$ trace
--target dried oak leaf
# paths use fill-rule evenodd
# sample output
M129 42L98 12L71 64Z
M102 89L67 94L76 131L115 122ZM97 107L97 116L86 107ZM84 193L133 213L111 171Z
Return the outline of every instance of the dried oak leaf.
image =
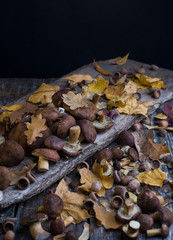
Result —
M94 61L95 67L98 72L102 74L107 76L112 74L112 72L110 72L104 69L100 66L99 66L95 60Z
M104 227L106 229L119 229L122 225L122 223L118 222L115 218L116 213L114 211L110 212L112 211L106 211L104 207L99 205L97 202L94 202L94 204L93 208L95 212L96 218Z
M170 155L170 153L169 148L167 148L165 143L162 143L158 144L154 142L154 138L148 133L150 132L145 132L141 130L140 131L136 131L132 133L135 139L135 145L139 155L139 159L141 162L144 161L151 159L160 159L169 155Z
M35 113L38 108L39 107L31 103L25 102L23 106L19 109L13 112L12 113L10 116L10 121L12 125L16 120L21 120L23 114L28 113Z
M164 129L168 131L173 131L173 127L169 127L165 128L166 127L153 126L142 124L146 127L148 127L146 128L150 130L159 129Z
M76 94L70 91L66 94L62 94L63 103L64 103L69 106L71 110L76 110L74 109L81 108L89 106L88 105L86 101L86 98L82 95L81 94L81 93Z
M46 120L47 119L42 119L42 115L40 114L36 115L38 116L32 116L31 119L31 123L26 123L27 129L24 133L27 138L27 142L30 146L33 142L35 142L37 137L41 137L44 135L41 132L46 130L47 128L46 124L45 126Z
M92 92L96 93L100 94L98 93L102 94L106 87L107 89L108 85L107 81L103 78L104 79L97 79L96 82L94 82L90 84L88 84L89 91Z
M158 114L153 117L159 119L164 120L168 118L165 114L161 113Z
M82 233L78 239L79 240L88 240L90 236L90 226L86 221L84 224L84 228Z
M160 168L158 168L152 171L143 172L137 175L136 176L137 179L142 183L143 183L153 186L157 186L162 187L163 183L163 182L167 177L167 173L163 172Z
M127 77L127 74L123 75L119 80L118 78L118 82L117 80L114 85L116 86L120 85L124 83Z
M60 87L55 85L48 85L44 83L42 83L40 87L29 97L28 101L34 103L43 103L41 104L51 103L52 101L52 97L54 94L55 93L60 89Z
M124 87L123 85L119 85L117 86L108 86L104 92L105 97L110 100L115 99L117 99L119 96L123 94Z
M22 106L23 105L13 105L8 107L6 106L2 106L1 108L3 111L4 112L0 114L0 122L3 122L3 119L6 117L11 117L9 116L13 113L12 112L19 110Z
M125 85L124 89L124 93L125 92L129 95L131 95L137 92L137 87L136 83L132 82L134 81L130 81Z
M134 81L136 82L137 86L137 88L144 89L151 87L157 88L159 89L165 86L164 85L162 78L153 78L142 74L136 73L135 76Z
M64 180L63 178L58 185L56 189L55 194L62 198L63 202L64 205L63 210L60 215L63 220L65 220L67 217L72 216L74 220L73 224L74 223L75 224L79 223L87 218L91 217L90 216L88 213L88 211L83 208L83 201L87 199L87 198L88 197L83 194L74 192L70 192L67 184Z
M16 185L18 181L21 177L26 177L26 174L27 172L32 170L36 165L36 164L36 163L29 166L23 166L20 170L16 170L12 169L11 172L11 180L12 178L10 185Z
M124 57L120 57L113 59L107 61L111 64L121 65L125 64L128 58L129 54L130 53L126 54Z
M96 79L90 76L91 75L79 74L75 74L70 76L64 78L64 79L68 79L69 80L68 82L70 85L71 86L75 84L77 84L83 81L84 80L88 82L89 83L96 80Z

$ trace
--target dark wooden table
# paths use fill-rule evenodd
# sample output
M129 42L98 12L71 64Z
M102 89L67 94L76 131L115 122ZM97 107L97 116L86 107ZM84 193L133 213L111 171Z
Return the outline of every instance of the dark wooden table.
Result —
M29 232L28 228L21 227L19 223L21 218L27 215L34 213L38 207L43 203L43 199L46 194L52 189L56 187L58 183L56 183L51 186L39 194L24 202L14 204L4 210L0 210L0 221L4 221L7 216L13 217L17 217L18 219L16 226L16 235L15 239L27 240L32 239ZM0 79L0 106L6 105L34 91L42 82L49 83L53 82L58 79L27 79ZM117 239L121 239L120 232L116 231L107 231L102 227L97 227L96 223L94 218L88 219L90 226L90 239L93 240L111 239L109 240ZM146 74L148 74L151 76L155 74L166 78L166 83L170 89L173 87L172 80L173 76L173 72L165 69L160 69L157 73L149 71L149 65L140 63L135 61L129 60L126 66L127 70L135 72L142 64L147 70ZM155 129L153 133L157 142L166 142L170 149L171 153L171 159L173 156L173 135L170 131L165 137L158 137L158 133ZM172 198L172 191L171 187L166 186L161 189L153 188L156 190L166 198ZM83 228L83 223L76 225L71 225L66 229L74 229L77 233L79 237L82 232ZM171 225L170 229L170 233L168 239L173 239L173 228ZM151 117L153 123L153 115L160 112L160 111L163 106L163 103ZM146 238L145 235L140 235L139 239L141 240ZM169 171L168 176L172 179L172 171ZM167 167L164 165L162 169L165 171L168 171ZM76 173L75 170L69 174L72 176ZM169 206L173 211L173 205L171 204ZM85 66L81 68L83 68L84 72L87 67ZM120 67L116 67L115 71L119 70ZM0 235L0 239L3 239L3 235ZM162 238L156 237L152 239L160 239ZM91 162L91 159L88 159L88 162ZM109 70L109 66L106 66L108 70ZM116 144L114 141L113 145ZM101 62L102 64L105 62Z

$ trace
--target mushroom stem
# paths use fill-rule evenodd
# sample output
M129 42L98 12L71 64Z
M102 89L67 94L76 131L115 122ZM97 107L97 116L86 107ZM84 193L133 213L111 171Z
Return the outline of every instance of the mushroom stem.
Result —
M89 90L88 86L83 86L82 89L82 95L86 97L89 95Z
M101 123L103 123L105 120L105 116L103 111L98 111L97 114L99 119L97 120Z
M46 233L50 234L43 229L40 221L36 222L35 222L31 225L30 226L30 230L31 236L35 239L38 234Z
M129 233L134 233L138 231L140 227L140 223L137 221L131 220L133 221L130 221L128 225L128 229Z
M69 131L69 142L68 140L69 144L76 146L75 145L77 144L79 136L80 136L80 126L76 125L76 126L71 127Z
M102 159L100 163L101 167L103 168L103 172L106 172L109 168L109 163L105 160L107 159Z
M65 227L69 226L73 221L75 219L71 216L67 217L64 221Z
M127 215L131 214L129 213L132 212L134 208L134 201L133 203L132 199L129 198L125 200L124 209L124 211Z
M122 168L123 167L127 165L131 162L130 159L126 159L124 161L123 159L120 163Z
M38 163L38 171L41 172L45 172L49 170L49 164L48 160L41 156L39 156Z
M98 107L99 101L100 96L96 93L93 97L92 102L96 107Z
M160 228L156 229L151 229L146 231L148 237L150 237L158 235L162 235L162 229Z

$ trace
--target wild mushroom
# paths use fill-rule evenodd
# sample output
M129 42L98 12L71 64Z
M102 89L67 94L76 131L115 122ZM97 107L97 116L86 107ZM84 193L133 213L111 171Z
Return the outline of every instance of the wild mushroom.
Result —
M105 160L109 162L111 161L113 156L112 153L111 149L105 148L101 150L96 152L93 156L93 160L98 162L99 163L102 161L100 160L107 159Z
M5 189L10 185L11 179L11 173L9 169L5 167L1 166L0 167L0 190L4 190Z
M167 238L169 235L169 229L167 225L166 224L162 224L162 227L157 229L151 229L146 231L147 237L148 237L159 236L157 235L162 236L162 238Z
M126 131L122 131L118 136L117 140L117 144L123 146L127 145L131 147L133 147L135 143L135 141L134 137L130 131L124 130Z
M120 222L125 223L126 223L137 218L141 213L141 210L138 205L134 203L132 199L128 198L125 201L124 207L121 207L117 212L117 218Z
M81 129L81 133L83 137L86 141L86 142L90 143L95 141L97 134L96 130L91 121L83 119L84 120L80 120L79 123L79 125Z
M140 223L138 221L132 220L127 224L123 225L122 230L123 233L126 239L136 239L138 237L139 233Z
M126 186L126 184L127 186L129 182L135 179L134 177L127 175L122 178L121 179L122 185Z
M57 129L57 136L60 138L65 138L67 137L69 133L69 129L74 126L76 125L76 121L75 118L70 115L67 115L67 114L63 117L62 117L58 124Z
M61 198L55 194L51 193L49 194L47 194L44 199L44 205L43 203L45 213L51 218L55 218L62 212L63 208L63 202Z
M71 230L67 232L65 238L65 240L77 240L78 239L75 232Z
M99 181L94 181L96 182L93 182L91 186L91 190L92 192L96 192L96 193L100 192L102 186L101 185Z
M158 209L159 210L150 216L155 220L153 221L160 221L168 226L172 226L171 225L173 222L173 214L171 210L165 206L161 206L161 204Z
M23 226L29 226L31 235L34 239L40 239L39 236L42 236L43 233L47 239L50 235L50 233L46 232L42 227L41 223L46 220L47 220L47 215L46 215L43 213L39 213L31 215L30 215L23 218L20 223ZM45 237L44 239L46 239Z
M82 150L80 142L78 141L80 134L80 126L76 125L76 126L71 127L69 131L69 139L66 141L65 142L63 149L62 147L62 152L66 154L64 155L71 156L75 156L81 153L81 149Z
M139 172L143 172L151 170L151 164L148 162L143 162L145 163L141 163L139 166L138 170Z
M122 199L123 198L117 195L116 195L112 198L111 202L111 206L116 209L117 209L121 208L124 202L124 200Z
M146 214L140 214L142 215L138 216L137 220L140 224L140 232L143 233L152 228L152 227L154 223L153 218L150 216Z
M39 149L35 149L32 153L32 155L39 158L38 161L38 171L40 172L44 172L49 170L49 161L56 162L58 162L60 160L60 156L59 155L55 150L43 148L37 148Z
M7 140L1 144L0 147L0 165L6 166L7 167L11 167L19 164L24 158L24 150L21 145L16 142L12 140Z
M51 233L56 234L60 234L64 232L65 230L65 225L63 220L61 219L54 219L51 223L50 225L50 229Z
M70 88L65 88L63 89L62 89L55 93L52 97L52 101L54 104L54 105L58 107L62 105L63 101L62 100L62 94L67 94L70 90Z
M48 148L50 148L56 150L60 150L62 149L64 145L64 141L61 139L53 135L51 135L47 137L44 141L45 146Z
M121 147L114 147L112 150L113 159L118 159L119 160L123 158L123 153L121 149L119 148Z
M137 169L133 169L129 171L127 175L134 177L139 174L139 171Z
M129 156L131 160L135 162L138 161L139 157L138 152L133 148L129 148L128 152L128 156Z
M3 239L6 240L13 240L15 237L15 232L11 230L10 230L6 232Z
M134 191L140 187L140 183L137 179L133 179L135 180L130 181L127 186L128 191L134 192L132 191Z
M39 108L35 114L36 115L40 114L41 112L42 118L46 119L46 123L54 122L59 118L59 114L57 108L53 107L50 107L48 106L44 108Z
M110 176L112 173L112 164L109 164L111 163L106 160L107 159L102 159L100 162L100 166L102 167L103 171L103 175L106 176Z
M97 111L98 120L93 121L93 124L96 129L97 132L100 133L106 131L111 128L114 124L114 123L110 117L106 116L105 116L103 111L99 111L98 113Z
M98 110L102 110L106 109L107 105L106 102L99 102L100 96L99 94L95 93L92 99L92 103L95 105Z
M121 182L121 178L119 170L115 170L113 173L114 181L115 183L120 184Z
M115 190L114 188L115 192L115 195L117 195L121 196L124 201L129 198L129 194L126 188L127 187L121 186L115 186Z

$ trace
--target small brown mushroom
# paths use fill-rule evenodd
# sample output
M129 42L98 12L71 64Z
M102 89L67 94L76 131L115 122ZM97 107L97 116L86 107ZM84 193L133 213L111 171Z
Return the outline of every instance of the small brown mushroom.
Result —
M6 240L13 240L15 238L15 234L14 231L10 230L6 232L3 239Z
M26 177L22 177L20 178L19 178L18 182L16 183L18 184L16 184L19 189L24 190L28 188L30 184L30 182L28 178Z
M121 178L119 170L115 170L113 173L114 181L115 183L120 184L121 182Z
M145 74L145 70L143 66L142 66L136 71L141 74Z
M4 223L3 224L3 228L4 232L7 232L11 230L12 231L16 230L15 229L15 224L16 222L6 219Z
M142 128L142 124L138 122L139 123L135 123L133 126L133 130L135 131L143 129Z
M134 177L139 174L139 171L137 169L133 169L129 171L127 175Z
M142 124L150 125L151 124L151 120L149 118L145 118L144 120L143 118Z
M126 188L127 187L121 186L116 186L114 190L115 190L115 195L117 195L121 196L124 201L129 198L129 194Z
M106 131L111 128L114 124L114 123L110 117L106 116L105 116L103 111L99 111L98 113L97 111L98 120L93 121L93 124L96 129L97 132L100 133Z
M173 222L173 215L172 211L168 208L164 206L162 206L160 205L158 209L158 213L155 214L158 215L159 220L162 220L160 221L168 226L172 226L171 225Z
M152 64L150 69L153 71L157 71L159 68L157 65L153 64Z
M152 227L154 223L153 218L150 216L146 214L140 214L142 215L138 216L137 220L140 224L140 232L143 233L152 228Z
M160 90L158 89L157 89L153 91L153 97L156 99L160 98L161 94Z
M107 159L105 160L109 162L111 161L113 157L111 149L110 149L105 148L101 150L96 152L93 156L93 160L98 162L99 163L102 161L100 160Z
M122 131L118 136L117 140L117 144L123 146L127 145L131 147L133 147L135 143L134 137L130 131Z
M70 230L70 231L67 232L65 238L65 240L77 240L77 237L75 232Z
M58 124L57 129L57 136L60 138L65 138L67 137L69 133L69 129L74 126L76 125L76 121L74 117L71 116L66 114L64 117L62 117Z
M109 80L112 85L114 85L121 77L121 73L120 72L117 72L113 73L113 74L110 78L110 80Z
M95 105L98 110L102 110L106 109L107 105L106 102L99 102L100 96L99 94L95 93L92 99L92 103Z
M167 120L162 120L159 122L159 126L162 127L166 128L170 125L169 124Z
M121 149L119 148L121 147L114 147L112 150L113 159L118 159L119 160L123 158L123 153Z
M135 180L130 181L127 186L128 191L134 192L132 191L134 191L140 187L140 183L137 179L133 179Z
M60 150L62 149L64 145L64 141L61 139L53 135L51 135L47 137L44 141L45 146L48 148L50 148L56 150Z
M143 162L145 163L141 163L139 166L138 170L139 172L143 172L151 170L151 164L148 162Z
M61 219L56 219L52 221L50 225L50 232L54 234L62 234L65 230L65 225L63 220Z
M127 224L123 225L122 229L124 237L126 238L124 239L129 239L129 240L133 239L137 239L137 238L139 234L140 223L138 221L132 220Z
M127 175L122 178L121 179L122 185L126 186L127 184L128 186L129 182L135 179L134 177Z
M161 234L162 238L167 238L169 235L169 229L167 225L166 224L162 224L162 227L157 229L151 229L146 231L147 237L148 237L160 236Z
M81 133L86 141L87 142L89 143L94 142L97 136L97 133L95 128L92 122L88 120L82 119L84 120L80 120L79 123L79 125L81 129Z
M51 218L55 218L62 212L63 208L63 202L61 198L55 194L51 193L49 194L47 194L44 199L44 205L43 203L45 213Z
M138 161L139 157L138 152L133 148L129 148L128 153L129 156L131 160L135 162Z
M59 114L57 108L53 107L50 107L48 106L44 108L39 108L35 114L36 115L40 114L41 112L42 118L46 119L46 123L54 122L59 118Z
M120 161L116 160L113 162L113 166L114 170L120 171L122 166L121 165Z
M52 97L52 101L54 104L54 105L58 107L62 105L63 101L62 100L62 94L67 94L70 90L70 88L65 88L63 89L62 89L55 93Z
M5 167L1 166L0 167L0 190L4 190L5 189L10 185L11 179L11 173L9 169Z
M93 184L91 186L91 190L92 192L96 192L96 193L100 192L102 186L101 185L99 181L97 181L93 182Z

